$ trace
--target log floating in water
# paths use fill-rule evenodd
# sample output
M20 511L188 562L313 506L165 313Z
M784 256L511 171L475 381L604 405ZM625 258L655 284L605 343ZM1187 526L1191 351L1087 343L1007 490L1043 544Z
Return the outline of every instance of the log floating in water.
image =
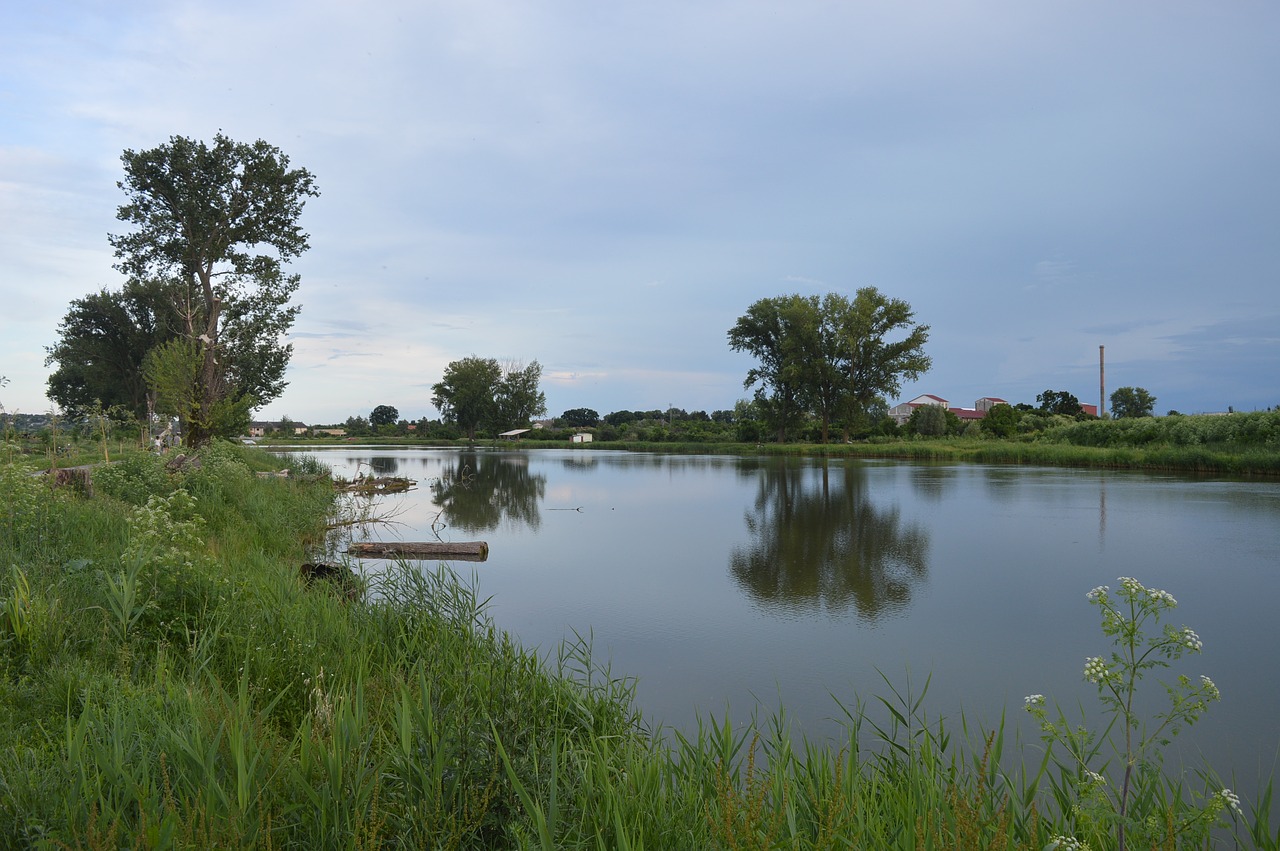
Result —
M464 561L486 561L488 553L488 542L354 542L348 545L348 554L366 558L437 558Z

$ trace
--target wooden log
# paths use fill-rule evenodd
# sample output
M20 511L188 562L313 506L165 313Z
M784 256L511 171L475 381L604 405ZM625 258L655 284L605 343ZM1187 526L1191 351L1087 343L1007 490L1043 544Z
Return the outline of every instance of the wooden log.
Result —
M450 560L483 562L488 558L488 542L354 542L348 545L347 553L358 557L369 558L408 558L421 559L436 558Z

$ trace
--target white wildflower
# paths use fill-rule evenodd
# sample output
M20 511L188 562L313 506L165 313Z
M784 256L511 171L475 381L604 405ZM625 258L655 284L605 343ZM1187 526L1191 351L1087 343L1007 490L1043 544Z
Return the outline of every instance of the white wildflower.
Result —
M1075 838L1061 835L1056 835L1051 837L1050 841L1046 848L1056 851L1087 851L1088 845Z
M1029 710L1035 707L1043 706L1046 700L1045 696L1041 694L1033 694L1025 697L1024 699L1025 707Z
M1220 700L1220 691L1214 682L1207 676L1201 674L1200 679L1201 687L1206 693L1210 700Z
M1201 639L1195 631L1189 628L1184 627L1181 633L1181 643L1189 649L1196 652L1201 650L1203 645Z
M1087 681L1095 683L1099 683L1103 681L1107 675L1108 669L1107 663L1101 657L1095 656L1086 659L1086 663L1084 669L1084 676Z
M1239 815L1243 815L1240 805L1240 798L1230 788L1223 788L1218 794L1224 805L1228 806Z
M1090 601L1094 601L1105 596L1110 590L1109 586L1103 585L1099 585L1086 594L1086 599Z

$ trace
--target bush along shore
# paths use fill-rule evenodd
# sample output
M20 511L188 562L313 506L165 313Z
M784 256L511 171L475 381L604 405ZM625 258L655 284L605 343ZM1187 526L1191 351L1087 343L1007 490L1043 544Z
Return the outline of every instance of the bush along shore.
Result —
M633 705L633 683L596 666L587 642L567 645L553 658L537 658L494 627L472 589L443 567L397 565L376 580L330 581L300 566L313 563L341 504L323 468L295 462L290 477L256 477L279 463L264 453L220 443L177 465L141 455L95 470L91 490L54 486L15 461L0 467L0 847L64 849L276 848L963 849L1279 847L1280 838L1269 824L1270 783L1254 801L1242 801L1207 769L1195 777L1160 771L1159 743L1203 714L1218 695L1210 680L1177 679L1170 708L1134 741L1130 698L1153 670L1199 650L1199 637L1166 624L1174 598L1129 578L1087 595L1102 616L1101 654L1085 664L1110 724L1093 735L1065 723L1050 699L1031 694L1025 703L1044 739L1022 744L999 722L990 727L932 722L920 694L884 682L886 697L846 709L848 735L842 741L814 743L792 736L784 713L741 727L709 717L689 735L650 729Z

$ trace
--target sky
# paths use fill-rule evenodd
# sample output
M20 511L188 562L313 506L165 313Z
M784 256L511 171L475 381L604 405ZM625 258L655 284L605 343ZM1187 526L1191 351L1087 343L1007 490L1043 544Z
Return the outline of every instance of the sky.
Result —
M65 0L52 4L0 3L0 377L0 402L8 412L47 412L45 355L72 300L123 283L106 235L124 232L121 152L157 147L175 136L267 141L314 174L321 196L308 200L301 219L312 248L290 266L302 279L287 390L255 416L334 424L387 403L408 419L439 416L430 398L448 363L472 355L541 366L548 410L714 410L734 407L753 360L728 348L727 331L756 299L792 294L853 293L868 285L910 304L928 331L932 369L888 402L930 392L965 408L984 395L1027 403L1048 388L1099 401L1099 346L1106 346L1106 388L1145 387L1161 413L1264 409L1280 402L1280 3L1068 0L904 3L820 0L657 0L650 2L350 0Z

